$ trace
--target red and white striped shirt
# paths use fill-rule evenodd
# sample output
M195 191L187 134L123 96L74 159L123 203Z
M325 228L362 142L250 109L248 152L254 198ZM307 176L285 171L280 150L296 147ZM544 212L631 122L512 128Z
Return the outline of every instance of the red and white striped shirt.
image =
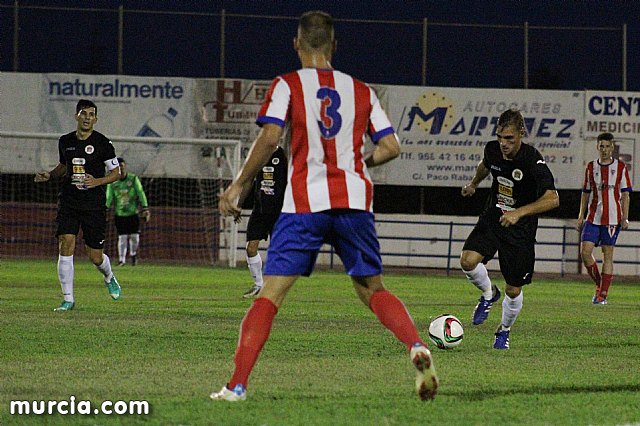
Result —
M288 181L282 211L286 213L300 213L317 212L333 209L351 209L372 211L373 185L364 160L365 134L369 134L374 144L385 135L393 134L394 130L374 91L364 83L336 70L328 69L304 68L294 72L277 77L273 82L255 121L259 124L273 123L283 127L289 121L291 132L291 152L288 173Z
M622 218L621 197L621 193L625 191L632 191L632 188L627 167L623 162L616 159L609 165L601 165L599 160L590 161L586 168L582 191L585 193L590 193L588 208L588 212L586 220L596 225L616 225L620 224Z

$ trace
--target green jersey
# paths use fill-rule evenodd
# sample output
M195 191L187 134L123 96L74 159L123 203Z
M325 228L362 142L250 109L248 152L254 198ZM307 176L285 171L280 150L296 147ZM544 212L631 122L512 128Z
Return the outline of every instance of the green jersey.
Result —
M139 206L143 209L148 209L147 199L140 180L138 176L130 172L128 172L125 178L107 185L106 198L106 207L110 208L113 201L115 200L115 216L132 216L137 214Z

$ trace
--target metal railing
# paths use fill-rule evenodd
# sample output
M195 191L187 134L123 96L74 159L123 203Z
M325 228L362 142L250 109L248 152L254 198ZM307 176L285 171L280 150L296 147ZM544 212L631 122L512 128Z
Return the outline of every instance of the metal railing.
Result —
M454 221L389 219L382 215L375 215L383 262L388 267L432 268L443 270L448 274L460 271L459 262L460 253L467 236L475 225L475 221L468 222ZM536 247L536 271L558 274L562 277L583 272L579 251L580 242L578 234L572 226L549 225L542 223L538 227ZM616 245L616 255L614 261L617 274L628 276L639 275L634 272L623 272L623 265L635 266L635 270L640 269L640 259L633 254L640 250L639 239L640 229L631 228L624 231L623 236ZM325 258L319 257L318 263L333 269L339 267L340 261L332 247L325 244L320 252ZM422 248L416 251L404 250L403 245L411 246L412 242L423 248L427 242L434 249ZM406 261L410 259L424 260L427 266L413 266ZM492 270L497 270L499 255L487 267ZM239 232L241 242L245 237L246 219ZM399 225L404 231L401 235L395 232L390 226ZM244 214L243 218L248 218L248 214Z

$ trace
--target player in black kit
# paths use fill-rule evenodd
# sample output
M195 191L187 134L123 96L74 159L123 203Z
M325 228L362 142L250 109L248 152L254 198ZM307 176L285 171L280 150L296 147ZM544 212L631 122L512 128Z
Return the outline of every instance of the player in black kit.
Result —
M476 225L464 244L460 260L461 266L467 278L483 292L474 311L472 321L474 325L482 324L487 318L492 304L497 302L501 296L499 289L491 283L485 265L498 251L500 269L506 283L501 322L495 334L494 349L509 349L509 333L522 307L522 286L531 283L534 270L535 254L535 241L539 214L555 208L559 205L559 198L554 183L554 178L539 151L530 145L521 142L525 132L524 118L518 110L506 110L499 118L497 125L497 140L489 142L485 147L483 160L479 163L474 177L471 182L463 187L461 192L464 197L472 196L480 182L490 174L493 178L491 192L487 204Z
M262 288L263 282L262 270L263 262L258 250L260 240L267 240L271 234L273 227L279 216L282 208L287 180L287 172L288 168L286 155L282 147L278 146L267 163L262 168L256 177L252 188L254 204L247 228L246 241L246 256L248 267L254 280L254 285L244 293L243 298L251 298L256 296ZM241 197L238 205L242 204L243 197Z
M82 228L87 255L104 277L104 282L112 299L117 300L120 296L120 286L112 271L109 257L103 253L106 225L106 215L104 207L106 199L105 190L107 184L117 181L120 175L118 162L113 145L108 138L93 129L97 119L97 108L93 101L82 99L76 105L77 130L60 137L58 145L59 155L59 163L53 170L36 173L34 182L45 182L52 178L58 178L64 176L59 195L58 210L56 219L57 227L56 234L59 244L58 275L65 301L54 311L62 312L72 310L75 306L73 286L74 282L74 268L73 259L78 231Z

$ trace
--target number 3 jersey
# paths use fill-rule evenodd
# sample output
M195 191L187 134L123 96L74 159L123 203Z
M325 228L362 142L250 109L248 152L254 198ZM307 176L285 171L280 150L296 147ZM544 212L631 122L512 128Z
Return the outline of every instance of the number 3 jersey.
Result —
M101 178L105 176L105 168L112 170L119 166L113 145L107 137L94 130L86 140L78 140L75 131L60 137L58 145L60 163L66 165L66 171L59 195L59 201L80 210L104 210L106 198L104 185L88 189L81 183L87 173L95 178Z
M499 223L499 219L503 212L513 210L536 201L548 190L555 190L554 178L544 159L538 150L530 145L522 143L520 148L514 159L510 160L504 159L498 141L491 141L485 145L483 163L489 169L493 179L490 196L486 208L481 217L497 229L515 231L519 229L526 232L529 236L535 238L538 220L537 216L526 216L520 219L517 224L508 228L503 228Z
M282 211L286 213L298 213L317 212L332 209L351 209L372 211L373 185L364 160L365 134L369 135L374 143L385 135L393 134L394 130L374 91L364 83L336 70L329 69L304 68L294 72L277 77L273 82L255 121L260 125L270 123L284 127L289 122L291 135L290 159L288 171L288 184L286 188Z

